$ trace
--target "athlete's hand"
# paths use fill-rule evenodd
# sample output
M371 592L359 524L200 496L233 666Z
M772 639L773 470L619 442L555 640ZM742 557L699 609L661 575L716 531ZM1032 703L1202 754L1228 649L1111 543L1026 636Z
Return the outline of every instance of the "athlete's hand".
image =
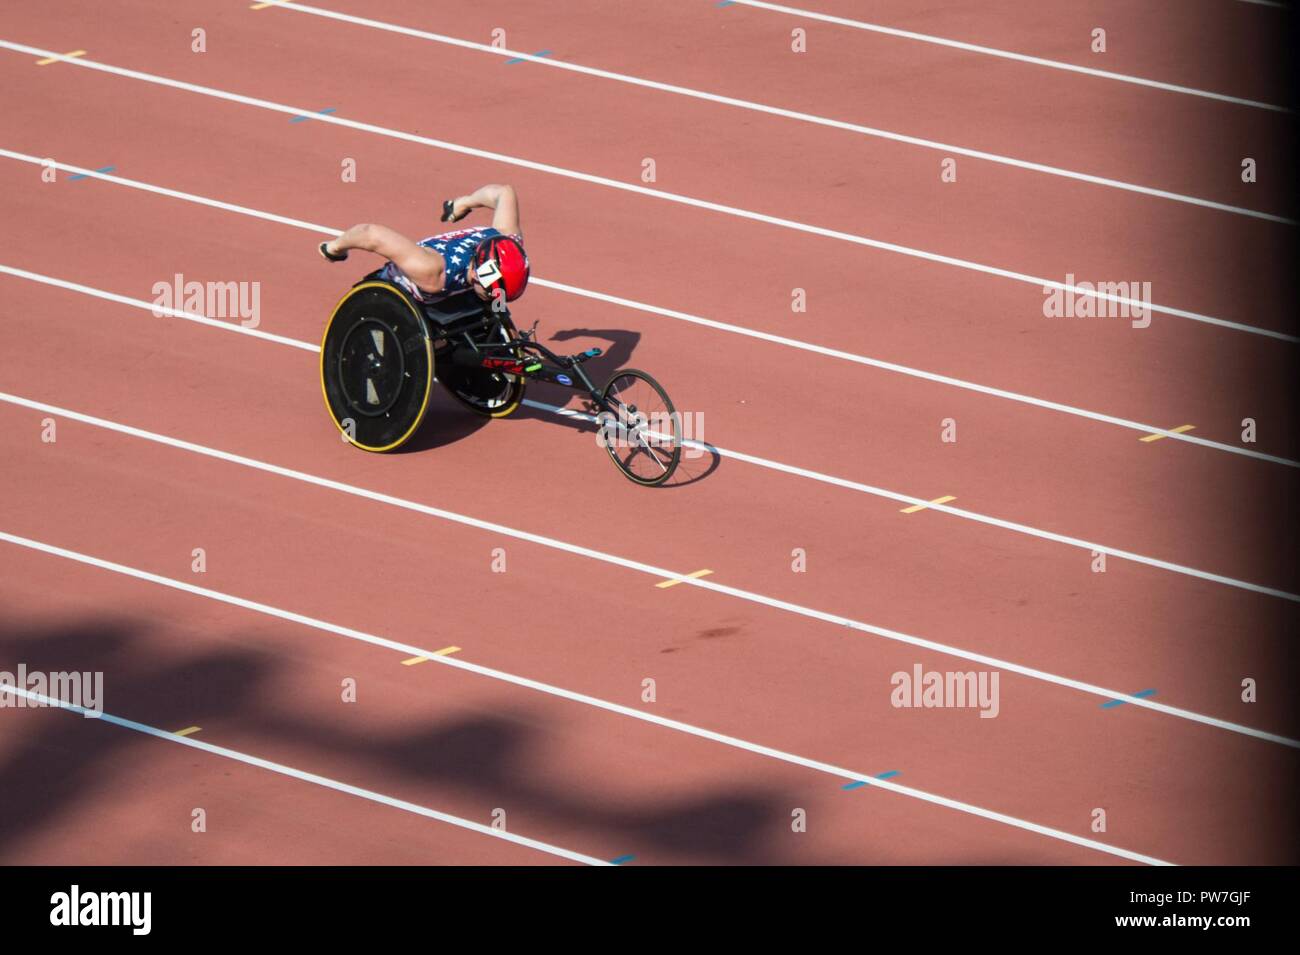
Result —
M443 212L441 217L441 221L448 222L458 222L471 212L471 208L462 197L454 200L445 200L443 203Z
M331 262L340 262L346 260L348 255L346 250L340 253L330 253L328 246L328 241L320 243L318 250L322 257Z

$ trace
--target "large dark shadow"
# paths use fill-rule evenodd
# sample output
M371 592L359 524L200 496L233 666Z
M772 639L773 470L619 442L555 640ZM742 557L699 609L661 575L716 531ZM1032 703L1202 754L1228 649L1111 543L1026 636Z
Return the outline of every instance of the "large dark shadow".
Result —
M202 652L180 663L158 663L156 636L145 623L108 619L29 629L0 621L0 670L15 672L20 661L31 671L103 671L105 712L172 732L192 724L209 728L208 742L220 743L221 729L255 733L274 751L297 750L293 765L438 808L449 787L560 831L578 833L579 850L608 847L612 856L654 854L657 858L754 864L813 861L781 850L792 807L803 804L799 796L740 778L720 789L666 798L661 793L629 794L601 774L548 781L536 770L548 760L547 746L569 742L546 731L546 714L535 706L417 719L419 690L413 691L410 728L378 736L372 726L351 728L345 719L322 719L299 701L283 699L275 687L282 661L257 648L255 637L236 637L232 643L249 649ZM110 782L130 747L169 745L165 741L75 714L44 709L39 719L25 719L21 739L0 761L0 845L23 850L60 839L60 820L96 812L97 791ZM622 717L610 716L609 733L620 733ZM431 697L438 692L436 681L425 685ZM438 674L439 679L467 679L464 675ZM397 811L376 804L375 813Z
M16 629L8 623L0 624L0 669L15 674L21 662L29 672L103 672L103 711L172 731L237 712L249 702L267 674L266 658L252 653L217 652L203 655L177 666L160 666L153 663L146 647L140 645L141 627L123 619L88 620L50 629ZM62 815L81 812L94 814L97 785L114 774L120 755L132 746L166 744L130 730L46 707L39 721L25 721L27 726L40 726L35 735L27 735L0 763L0 847L58 837L55 829ZM13 713L8 709L0 709L0 720Z
M563 788L540 785L532 768L539 755L530 752L538 716L527 709L487 716L480 715L429 726L421 731L387 738L356 740L355 758L432 783L449 785L468 792L499 795L508 814L511 804L534 818L542 815L554 823L601 831L605 843L633 855L649 850L697 857L712 856L731 863L773 863L781 861L770 844L788 825L790 809L798 801L739 779L724 791L683 796L675 799L646 796L631 803L612 801L599 777L575 777Z

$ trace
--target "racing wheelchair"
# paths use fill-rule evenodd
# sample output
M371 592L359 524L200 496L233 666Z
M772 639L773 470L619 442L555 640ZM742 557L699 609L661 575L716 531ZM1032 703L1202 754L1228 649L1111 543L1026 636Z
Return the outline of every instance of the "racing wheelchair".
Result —
M597 440L626 478L645 486L658 486L671 479L682 454L681 419L664 389L647 373L632 368L617 371L603 387L596 387L582 366L602 353L598 347L568 357L556 354L535 339L535 330L518 332L503 301L485 302L470 290L423 304L375 271L363 278L342 297L327 323L320 351L320 374L325 403L334 422L349 443L368 452L391 452L408 442L423 423L435 380L472 413L491 418L507 418L523 404L527 381L541 380L585 392L595 416L564 411L564 415L596 422Z

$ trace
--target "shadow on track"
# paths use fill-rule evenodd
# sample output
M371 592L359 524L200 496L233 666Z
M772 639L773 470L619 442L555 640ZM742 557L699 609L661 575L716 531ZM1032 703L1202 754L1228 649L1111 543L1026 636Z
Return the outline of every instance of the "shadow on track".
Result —
M377 733L371 720L348 726L351 711L340 719L324 719L283 698L275 684L287 662L256 646L258 635L232 635L220 649L183 647L161 663L149 624L117 619L91 619L53 626L24 627L8 622L0 624L0 669L15 673L20 662L30 671L103 671L104 711L163 729L202 725L208 742L222 744L222 730L256 731L270 753L295 748L294 767L339 776L338 764L347 765L346 781L363 786L376 777L396 780L373 788L439 808L449 789L483 804L504 807L522 830L552 829L556 841L590 853L653 855L676 862L769 864L818 862L789 840L790 808L802 804L800 795L747 780L678 795L631 792L619 785L616 765L604 776L568 778L562 786L540 782L537 770L558 740L541 712L528 707L420 719L416 708L400 729ZM112 725L45 708L9 740L0 770L0 862L33 856L34 847L58 842L60 820L95 813L98 792L110 783L125 754L167 743ZM430 696L440 679L464 677L430 673ZM617 735L623 721L611 716L610 732ZM217 758L196 751L195 760Z

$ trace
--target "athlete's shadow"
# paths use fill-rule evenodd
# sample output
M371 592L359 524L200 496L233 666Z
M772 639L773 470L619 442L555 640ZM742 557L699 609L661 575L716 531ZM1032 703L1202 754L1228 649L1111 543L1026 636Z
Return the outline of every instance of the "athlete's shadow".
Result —
M605 341L608 345L599 356L583 363L581 367L598 390L603 388L616 371L628 365L641 337L640 333L621 329L598 329L576 328L557 331L544 343L561 356L570 352L559 345L577 338L594 338ZM585 400L586 393L550 382L538 381L529 383L526 401L553 407L565 407L576 395ZM540 420L568 426L580 431L591 430L581 419L559 416L526 403L514 416L520 418ZM576 384L581 380L572 376Z
M440 383L434 382L424 420L418 431L396 453L401 454L428 451L468 438L492 422L489 418L476 414L458 403Z
M563 353L561 349L554 347L552 343L564 343L576 338L596 338L607 342L608 346L601 355L582 364L583 368L598 386L603 386L615 371L627 366L641 338L641 333L622 329L602 329L576 328L556 331L546 343L554 351Z

